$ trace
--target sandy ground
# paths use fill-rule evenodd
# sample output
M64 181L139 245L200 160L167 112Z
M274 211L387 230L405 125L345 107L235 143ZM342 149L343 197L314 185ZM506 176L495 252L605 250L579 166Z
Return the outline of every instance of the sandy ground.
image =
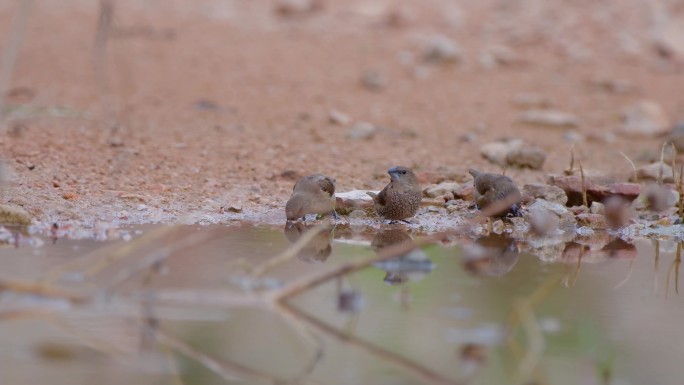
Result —
M466 182L468 166L499 172L501 168L480 157L479 146L500 137L517 137L542 148L549 155L542 170L508 170L519 184L545 180L547 174L560 172L568 165L570 138L585 137L575 143L576 154L586 168L608 173L631 170L621 151L641 165L658 155L663 136L628 137L621 133L620 111L643 98L660 104L673 124L684 117L682 60L678 52L654 43L654 36L684 20L684 8L675 1L626 0L619 2L523 0L448 1L444 0L398 1L317 1L312 10L278 13L278 3L309 3L305 1L115 1L111 28L104 46L105 65L97 65L96 33L100 9L96 1L59 2L35 0L6 99L5 133L0 138L0 155L15 176L0 200L25 207L41 223L114 224L184 221L224 222L236 219L284 221L284 205L297 175L320 172L336 177L338 191L381 188L387 181L386 169L404 164L425 175L445 175ZM556 109L573 114L580 121L577 127L539 127L519 123L524 109L514 103L522 92L541 95ZM460 58L456 63L426 62L422 56L426 44L440 34L460 46ZM5 48L20 1L0 1L0 40ZM357 122L369 122L378 128L370 139L351 139L348 132ZM377 88L363 86L361 79L368 71L376 73ZM330 122L331 110L344 114L349 121ZM666 35L671 42L684 44L684 33ZM223 211L230 206L242 208L241 214Z

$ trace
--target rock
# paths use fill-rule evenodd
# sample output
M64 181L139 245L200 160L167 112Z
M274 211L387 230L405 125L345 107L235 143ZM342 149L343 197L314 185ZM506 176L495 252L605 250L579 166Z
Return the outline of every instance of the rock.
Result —
M669 136L668 142L673 144L677 151L681 153L684 152L684 121L679 121L675 126Z
M532 109L524 112L520 117L520 121L526 124L553 127L574 127L578 125L578 120L576 116L572 114L557 110L549 109Z
M320 0L277 0L275 6L275 11L279 14L287 17L307 15L323 8L323 2Z
M509 152L506 157L506 161L508 165L520 168L541 169L546 159L546 153L538 147L526 147L515 149Z
M549 211L559 216L563 215L569 211L564 205L558 203L552 202L542 199L536 199L532 204L528 205L527 210L531 212L532 211L542 211L544 210Z
M511 48L500 45L489 46L484 52L482 52L479 57L479 62L485 69L493 69L502 66L506 66L513 65L517 63L521 63L520 59Z
M637 177L639 181L649 180L650 181L657 181L660 175L661 169L661 162L658 162L637 168L636 178ZM674 174L672 167L662 162L662 182L669 183L674 183L675 179ZM630 179L630 181L635 181L633 175Z
M225 206L221 207L221 211L224 212L237 213L241 213L242 211L242 207L240 206L235 205L231 205L229 206Z
M635 91L636 87L628 81L623 79L600 78L596 78L591 81L591 85L598 89L603 90L610 93L619 94L625 94L630 92Z
M608 224L604 215L598 214L588 213L584 213L576 216L577 221L580 226L587 226L593 229L608 229Z
M528 219L531 228L537 235L546 235L555 232L558 228L560 222L559 215L546 208L544 208L538 205L537 207L528 209Z
M356 209L364 210L364 209L372 207L372 198L368 195L366 190L352 190L354 191L342 192L335 192L336 203L335 210L342 215L348 215ZM380 193L376 191L375 193Z
M329 113L329 122L333 124L341 125L343 126L348 124L351 122L351 118L348 115L336 110L331 110Z
M684 20L669 17L656 24L655 28L652 34L655 47L662 56L669 57L676 57L684 61Z
M436 185L432 185L428 187L423 191L423 195L430 198L435 198L444 196L450 193L455 195L453 192L461 188L460 184L456 183L444 182Z
M455 168L441 167L433 171L434 170L416 172L416 176L421 184L437 184L441 183L445 181L449 181L464 182L470 179L469 175L464 172L463 170ZM381 177L385 178L386 174Z
M543 95L531 93L517 93L513 98L512 102L514 106L522 108L545 108L549 107L553 104L550 99Z
M514 166L512 167L539 169L543 164L546 158L546 153L542 150L536 147L527 145L520 139L512 139L507 138L484 144L480 149L481 155L493 163L502 166Z
M375 134L378 128L372 124L365 122L359 122L350 129L347 135L350 138L356 140L363 140L372 139Z
M563 139L568 142L573 143L579 143L585 141L585 136L577 131L573 130L569 130L563 134Z
M359 209L353 209L349 214L348 216L351 218L363 218L367 216L365 210Z
M22 208L18 206L7 205L5 204L0 204L0 224L11 226L27 226L31 224L31 217L27 211Z
M475 189L471 181L470 183L462 185L459 189L453 191L455 199L456 198L461 199L467 201L471 201L474 199L473 196Z
M510 152L517 150L523 147L524 143L521 139L510 139L506 138L484 144L480 148L480 152L482 156L491 162L498 165L505 166L507 165L507 157Z
M536 198L541 198L550 202L559 204L564 206L567 202L568 199L563 189L556 186L544 184L527 184L523 186L523 201L530 201Z
M443 35L434 35L425 40L422 56L424 61L432 63L440 64L455 63L460 61L462 57L462 53L460 47L451 39Z
M360 79L362 86L368 90L373 91L379 91L385 88L387 84L387 79L380 73L376 71L368 70L370 71L364 71Z
M602 203L595 201L593 203L592 201L589 211L593 214L597 214L604 215L605 213L605 207Z
M607 177L594 177L586 176L585 181L585 186L587 193L588 205L595 201L602 202L609 197L614 196L619 196L631 202L638 197L641 192L641 186L635 183L613 182L615 183L606 182L611 179ZM583 204L582 199L582 191L583 191L581 179L580 175L549 175L547 182L548 184L557 186L564 190L568 198L567 206L578 206Z
M623 113L623 125L621 129L624 134L638 136L657 136L666 134L669 130L670 126L670 120L660 105L652 101L646 100L642 100L624 110Z

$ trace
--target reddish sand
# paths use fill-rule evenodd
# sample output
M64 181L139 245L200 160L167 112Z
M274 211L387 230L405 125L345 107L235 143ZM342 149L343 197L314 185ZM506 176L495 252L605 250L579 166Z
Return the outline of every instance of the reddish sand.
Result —
M659 53L650 39L660 13L682 18L684 8L671 1L636 0L621 2L567 1L373 1L369 0L319 1L322 7L304 14L282 15L275 11L275 1L116 1L106 57L109 90L98 86L94 52L99 9L96 1L53 2L37 0L34 4L6 102L11 110L5 120L8 132L0 138L1 156L15 175L11 186L2 193L2 201L23 206L42 223L100 221L119 224L159 221L225 221L235 217L284 219L282 208L294 182L291 176L320 172L336 177L339 191L382 187L387 181L386 169L401 164L423 172L455 173L465 181L468 167L500 171L478 154L481 144L504 136L519 137L549 153L543 170L508 170L519 183L545 180L548 173L559 172L568 165L570 142L564 139L567 128L526 126L517 121L524 110L512 102L518 93L534 93L550 99L554 108L574 114L581 123L573 130L588 138L576 145L576 154L586 168L611 173L631 170L620 150L641 165L658 154L662 137L631 138L620 135L620 111L642 98L660 103L673 122L684 117L682 60ZM436 34L448 36L462 48L462 60L456 64L424 63L422 56L423 42ZM18 2L0 3L0 40L5 45ZM480 57L494 47L507 48L510 62L486 69ZM348 130L359 120L381 127L371 139L349 139ZM368 70L378 72L388 83L379 90L368 90L359 79ZM596 80L630 83L627 92L613 92L595 85ZM350 123L334 124L328 119L332 109L350 116ZM241 207L242 213L224 213L220 207ZM467 133L476 133L472 142L462 140ZM607 133L616 136L613 142L605 140Z

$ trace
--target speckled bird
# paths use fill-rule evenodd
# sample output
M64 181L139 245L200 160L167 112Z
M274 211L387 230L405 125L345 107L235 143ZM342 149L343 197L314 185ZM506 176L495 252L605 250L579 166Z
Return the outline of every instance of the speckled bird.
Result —
M474 195L475 201L480 209L484 209L494 203L509 199L513 202L510 206L504 207L500 210L491 215L497 217L505 216L509 214L516 216L518 215L518 203L521 198L521 194L517 187L511 178L500 174L488 173L484 173L474 169L469 169L469 173L474 177L474 184L475 190Z
M313 174L299 179L294 186L292 194L285 207L287 220L295 220L304 217L309 214L326 214L331 213L335 217L335 180L322 174Z
M373 198L375 211L381 216L389 220L404 220L415 215L419 208L422 197L422 190L415 175L412 170L406 167L397 166L388 170L391 180L389 184L378 194L367 192Z

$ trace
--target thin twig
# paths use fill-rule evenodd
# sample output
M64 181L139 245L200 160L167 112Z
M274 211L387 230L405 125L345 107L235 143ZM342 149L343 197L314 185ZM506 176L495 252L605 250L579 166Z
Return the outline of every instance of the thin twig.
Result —
M581 182L582 193L583 205L588 208L587 188L586 190L585 178L583 169L581 161L577 162L579 163Z
M41 283L31 282L16 279L0 278L0 292L9 291L16 293L29 294L35 295L43 297L65 299L75 303L80 303L86 301L87 299L86 295L69 290L55 287Z
M271 383L279 383L279 380L271 375L261 371L247 367L237 363L226 361L220 361L204 353L197 350L183 341L169 335L158 329L155 335L158 342L165 345L174 350L199 363L220 376L225 380L231 382L248 378L262 380Z
M570 161L568 169L567 168L564 172L565 174L570 176L574 174L574 164L575 160L574 151L574 144L572 144L570 148Z
M655 247L654 268L654 292L657 296L658 288L658 279L659 267L660 247L660 243L658 239L656 239L655 242Z
M140 271L145 270L152 266L165 260L168 258L189 248L208 241L224 234L224 232L217 228L206 230L199 232L191 233L162 247L155 250L146 256L140 258L136 258L134 265L130 268L120 270L110 281L104 288L110 289L128 280Z
M352 335L343 333L324 322L289 305L283 304L281 309L288 312L293 316L300 319L323 333L340 341L361 349L376 357L381 359L386 362L391 363L414 374L422 379L422 383L452 385L459 385L459 381L446 378L439 374L417 363L397 354Z
M38 281L44 284L50 284L58 280L65 271L77 268L82 264L93 263L96 265L90 267L86 273L94 273L107 266L112 262L116 260L130 255L136 249L156 242L161 238L179 229L179 226L162 226L128 242L121 244L117 243L107 247L101 247L88 254L58 266L44 274Z
M634 261L633 258L630 262L628 270L628 273L624 279L613 288L614 290L618 289L628 282L631 277L633 269L633 265Z
M624 152L620 151L619 153L628 161L632 168L634 172L634 179L635 183L638 183L638 176L637 169L634 163L633 162Z
M323 223L308 230L294 243L283 252L276 256L271 258L263 263L257 266L251 271L251 275L258 277L270 269L291 259L296 257L298 253L302 251L318 234L328 229L329 223Z

